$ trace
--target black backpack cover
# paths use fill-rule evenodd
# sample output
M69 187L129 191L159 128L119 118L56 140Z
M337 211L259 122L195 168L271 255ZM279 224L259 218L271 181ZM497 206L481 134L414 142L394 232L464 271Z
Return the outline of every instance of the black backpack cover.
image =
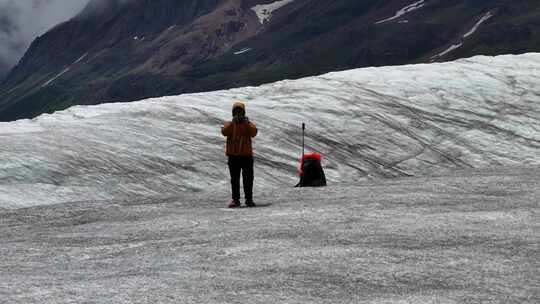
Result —
M321 164L321 155L317 153L310 153L308 154L304 154L300 162L299 170L300 182L294 187L321 187L327 185L326 180L325 174Z

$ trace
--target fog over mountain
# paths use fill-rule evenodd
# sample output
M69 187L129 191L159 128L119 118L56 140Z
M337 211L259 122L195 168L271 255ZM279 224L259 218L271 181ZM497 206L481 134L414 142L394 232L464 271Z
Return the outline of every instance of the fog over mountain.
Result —
M42 34L54 26L72 17L84 7L89 0L0 0L0 80L14 66L23 55L26 50L33 39Z

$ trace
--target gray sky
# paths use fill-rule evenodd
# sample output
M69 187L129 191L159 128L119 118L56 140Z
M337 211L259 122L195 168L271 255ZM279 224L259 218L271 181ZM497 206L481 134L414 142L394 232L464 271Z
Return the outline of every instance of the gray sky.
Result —
M15 65L24 53L33 39L44 33L58 23L65 21L76 15L84 6L90 0L0 0L0 80L5 72L5 67L11 67Z

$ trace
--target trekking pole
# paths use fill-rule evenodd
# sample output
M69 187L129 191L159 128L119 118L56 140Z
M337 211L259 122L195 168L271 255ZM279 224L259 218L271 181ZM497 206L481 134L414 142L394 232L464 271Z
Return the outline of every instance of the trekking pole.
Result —
M305 139L304 141L305 135L305 123L302 123L302 154L300 159L301 163L300 166L300 170L299 174L300 180L296 186L294 187L302 187L304 176L303 178L304 172L304 163Z
M305 123L302 123L302 147L301 164L301 168L302 174L303 176L304 167L304 163L305 145Z
M302 123L302 156L304 155L305 151L304 145L305 141L304 139L305 135L305 123Z

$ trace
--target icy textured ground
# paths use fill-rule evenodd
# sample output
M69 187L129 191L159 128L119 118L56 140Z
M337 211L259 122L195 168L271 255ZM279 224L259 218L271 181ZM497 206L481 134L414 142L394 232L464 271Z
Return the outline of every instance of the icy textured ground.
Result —
M0 297L2 303L467 303L540 303L540 205L540 53L520 56L478 57L453 63L352 70L293 81L284 81L258 87L154 99L126 104L108 104L92 107L79 107L29 120L0 124ZM220 127L229 116L231 103L236 98L248 101L248 114L258 125L261 134L256 138L256 200L262 208L230 210L222 208L228 197L228 179ZM301 121L308 124L307 150L322 151L330 187L315 189L295 189L295 166L299 151Z
M128 199L73 203L0 211L0 296L2 303L46 304L81 303L349 303L433 303L497 303L536 304L540 302L540 209L538 205L540 194L540 168L457 172L441 177L419 178L402 178L364 183L358 186L333 186L321 189L282 189L258 194L258 203L271 205L254 209L222 210L223 195L216 193L180 196L163 199Z
M247 100L248 116L258 125L260 132L254 142L256 153L256 191L276 187L288 187L296 183L295 168L300 149L302 121L307 124L307 148L323 153L325 168L330 184L345 182L357 183L370 178L405 176L418 176L457 169L482 168L503 165L539 165L540 159L540 54L528 54L519 56L477 57L451 63L360 69L254 87L154 99L124 104L107 104L91 107L79 106L51 115L44 115L36 119L0 124L0 208L14 208L45 204L147 197L162 198L194 191L228 192L228 173L223 149L224 141L219 132L222 123L230 117L230 107L234 99Z

